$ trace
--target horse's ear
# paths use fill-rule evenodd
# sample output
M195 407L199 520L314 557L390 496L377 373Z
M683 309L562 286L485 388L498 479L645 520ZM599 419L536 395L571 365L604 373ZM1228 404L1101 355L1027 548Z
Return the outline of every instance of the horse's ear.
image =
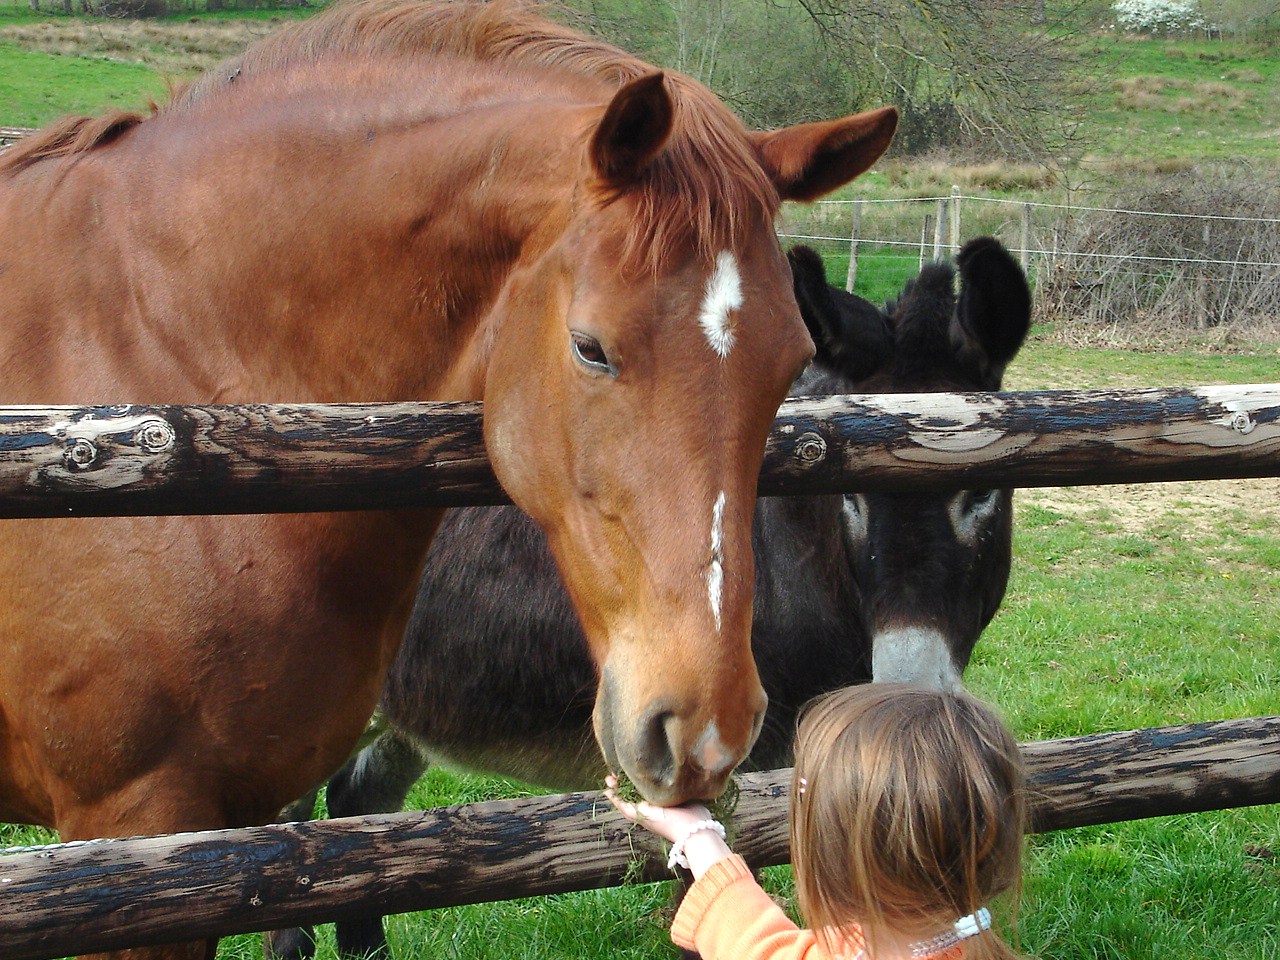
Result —
M999 389L1005 368L1021 347L1030 328L1032 309L1031 291L1025 276L1018 263L998 241L990 237L979 237L965 244L956 257L961 279L961 289L952 325L952 338L962 357L976 364L985 389Z
M794 292L804 321L816 346L816 363L854 383L865 380L888 359L893 347L892 337L883 314L867 301L827 283L824 263L818 253L806 246L795 246L787 254L792 271Z
M646 167L663 149L671 133L674 120L674 106L661 71L638 78L622 87L611 100L591 140L590 156L596 175L611 186L624 187L635 182Z
M850 181L871 167L887 149L896 130L898 115L896 108L890 106L833 121L803 124L775 131L751 134L759 154L783 200L811 201Z

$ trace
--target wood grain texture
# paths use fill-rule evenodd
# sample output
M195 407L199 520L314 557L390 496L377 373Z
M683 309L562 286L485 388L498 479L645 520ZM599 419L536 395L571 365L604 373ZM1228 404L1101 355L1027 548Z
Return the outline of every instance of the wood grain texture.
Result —
M0 408L0 517L254 513L506 503L486 458L478 403L397 403ZM1070 485L1280 476L1280 384L1186 389L840 396L788 400L781 408L767 445L760 486L762 495Z
M640 830L633 833L598 793L578 793L456 806L416 812L155 837L53 845L0 856L0 960L30 960L358 917L369 912L390 913L618 885L634 857L645 856L644 877L668 877L657 842ZM1086 736L1024 745L1034 809L1032 829L1041 831L1145 817L1280 802L1280 717L1263 717ZM784 770L742 775L734 847L756 866L788 862L787 811L791 772Z

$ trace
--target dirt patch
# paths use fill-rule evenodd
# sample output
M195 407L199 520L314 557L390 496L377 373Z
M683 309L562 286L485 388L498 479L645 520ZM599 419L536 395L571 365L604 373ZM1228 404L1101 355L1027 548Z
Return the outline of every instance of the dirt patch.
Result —
M1153 522L1176 515L1190 534L1207 533L1226 516L1238 511L1269 521L1280 530L1280 478L1128 484L1062 488L1031 488L1018 490L1014 507L1020 512L1036 505L1069 516L1082 518L1103 509L1108 515L1108 520L1126 533L1140 535L1148 530Z

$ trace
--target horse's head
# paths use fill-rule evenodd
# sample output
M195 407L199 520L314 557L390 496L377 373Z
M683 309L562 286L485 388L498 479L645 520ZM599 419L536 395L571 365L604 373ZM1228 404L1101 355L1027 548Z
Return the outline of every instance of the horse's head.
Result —
M872 643L872 668L875 681L906 680L939 687L957 687L977 639L1002 600L1010 568L1012 494L1010 490L963 490L953 494L850 494L843 498L843 524L867 633ZM956 258L961 282L958 298L951 265L929 265L886 311L827 284L820 257L805 247L790 251L796 292L817 347L815 376L806 379L806 393L940 392L999 389L1006 364L1016 355L1030 326L1031 294L1020 267L1000 244L989 237L967 243Z
M765 438L787 389L814 351L796 307L786 262L772 227L780 199L812 198L862 173L887 147L897 119L892 109L760 135L749 134L719 105L680 78L652 74L624 85L607 106L573 115L580 128L567 155L548 160L577 170L573 185L545 222L546 243L522 259L501 296L484 394L486 440L495 471L511 498L544 528L600 670L595 729L606 760L653 801L669 803L717 795L758 734L766 702L750 652L752 584L751 522Z

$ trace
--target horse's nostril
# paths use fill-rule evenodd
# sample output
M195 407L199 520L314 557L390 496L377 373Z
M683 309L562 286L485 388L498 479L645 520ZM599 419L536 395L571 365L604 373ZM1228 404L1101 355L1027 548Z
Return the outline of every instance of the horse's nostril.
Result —
M669 709L652 712L642 726L643 731L638 743L638 760L653 782L669 787L675 780L675 759L672 747L672 728L678 721L674 712Z

